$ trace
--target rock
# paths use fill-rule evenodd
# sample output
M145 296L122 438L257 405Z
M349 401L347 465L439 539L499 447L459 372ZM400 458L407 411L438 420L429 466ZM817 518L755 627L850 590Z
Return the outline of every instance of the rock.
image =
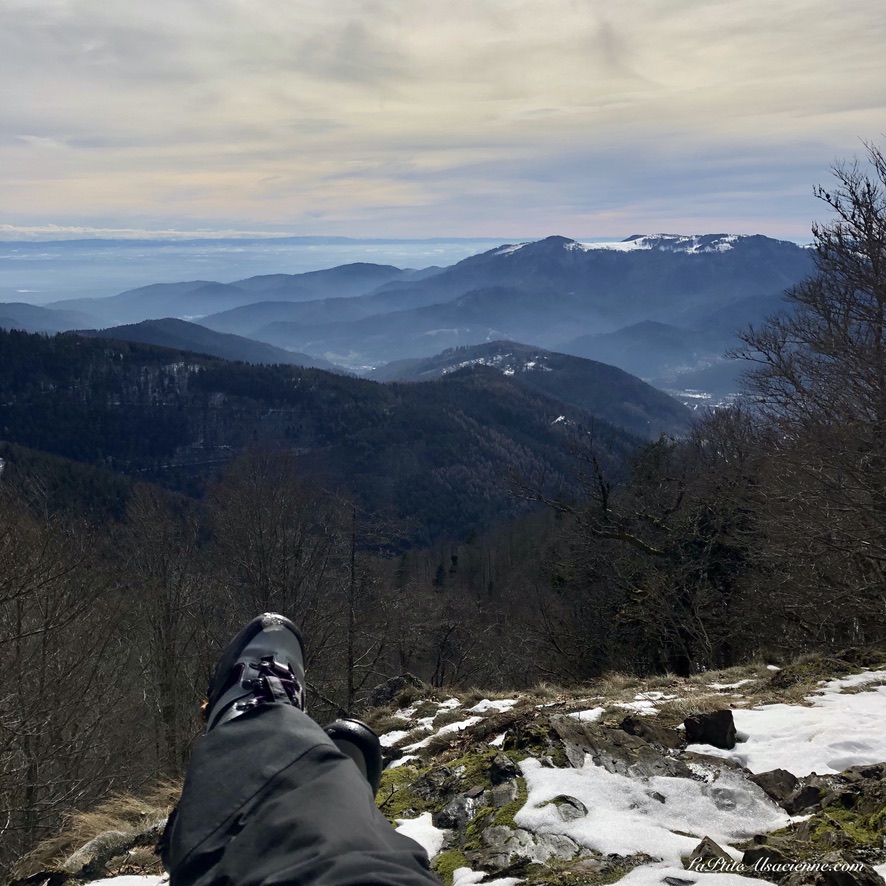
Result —
M409 673L405 673L391 678L374 688L370 693L366 702L367 707L378 707L389 704L404 690L408 688L422 689L426 688L426 684L417 677Z
M497 754L492 761L489 774L491 783L494 785L500 784L506 781L515 779L519 773L516 764L507 756L503 754Z
M622 721L619 728L631 735L639 737L650 743L656 744L664 748L673 749L678 749L684 746L685 742L684 737L675 729L671 729L651 722L646 718L633 716L629 716Z
M884 886L884 879L869 865L854 861L849 854L834 852L826 855L819 860L823 870L804 871L800 870L790 873L784 881L785 886ZM833 868L848 865L857 866L857 870L838 870Z
M761 870L773 865L783 865L788 864L790 860L780 850L773 846L764 844L760 846L756 846L746 850L743 854L742 863L747 866L752 868L756 865Z
M552 726L562 742L567 759L574 768L581 768L584 764L586 755L590 755L594 764L601 766L610 772L633 777L671 776L680 777L692 777L692 772L683 761L671 756L640 738L620 729L603 726L595 723L583 723L567 717L552 718Z
M805 811L818 806L820 802L822 794L821 789L817 786L813 784L800 784L785 800L781 805L791 815L796 815L801 814Z
M780 769L776 769L750 776L750 780L756 784L778 805L782 805L792 793L796 790L800 783L794 775L786 770Z
M491 805L497 808L503 807L516 800L518 796L518 789L516 779L512 779L492 787L491 794Z
M687 744L707 744L724 749L733 749L736 742L736 733L732 711L724 709L692 716L684 720L686 738Z
M569 860L579 853L579 846L567 836L554 834L535 834L522 829L503 826L487 827L483 832L484 849L470 853L471 861L487 867L502 868L520 861L543 863L550 859Z
M464 834L468 824L474 816L477 808L482 802L465 795L460 795L445 805L443 809L433 814L432 822L435 827L450 830L457 831L460 835Z
M441 801L455 794L457 790L455 779L450 767L440 766L415 780L410 787L411 792L422 800L429 801Z
M573 821L585 817L588 812L587 808L583 802L574 797L566 795L558 795L544 805L554 805L561 820L566 821Z
M693 864L695 865L719 861L723 861L729 863L733 861L732 857L714 841L706 835L702 840L692 851L688 857L684 859L684 866L688 869L694 869Z
M849 768L840 773L840 778L851 783L868 780L881 780L886 778L886 763L876 763L878 764L857 765Z

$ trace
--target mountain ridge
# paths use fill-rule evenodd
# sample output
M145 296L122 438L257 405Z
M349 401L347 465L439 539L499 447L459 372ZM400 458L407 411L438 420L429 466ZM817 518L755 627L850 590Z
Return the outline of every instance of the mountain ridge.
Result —
M233 334L216 332L198 324L174 318L163 318L155 320L146 320L138 323L106 328L101 330L75 330L76 334L90 337L143 343L214 356L222 359L261 364L288 364L323 369L329 371L340 371L329 362L309 355L287 351L269 344Z
M408 381L420 383L479 366L496 370L533 389L553 397L569 405L595 414L607 421L647 438L657 438L661 433L678 436L688 432L692 419L692 413L677 401L639 379L612 365L561 354L510 341L496 341L491 343L452 349L427 359L399 361L372 371L367 377L382 381Z

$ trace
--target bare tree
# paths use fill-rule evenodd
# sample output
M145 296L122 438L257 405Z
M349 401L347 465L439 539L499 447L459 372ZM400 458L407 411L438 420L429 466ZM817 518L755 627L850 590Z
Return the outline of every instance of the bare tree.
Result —
M199 610L208 597L207 583L199 569L197 544L199 529L197 517L192 506L153 486L139 485L133 491L126 514L126 520L117 537L118 559L129 605L128 621L134 646L140 651L146 697L155 737L157 760L162 771L172 778L182 771L190 744L197 730L199 704L203 691L201 660L207 657Z
M766 483L761 485L760 502L766 513L773 552L781 552L780 560L769 559L783 606L814 642L861 642L879 635L886 623L886 302L886 159L879 148L868 144L866 161L835 165L833 186L816 188L816 195L832 212L831 220L813 226L816 274L787 292L788 310L743 334L742 356L754 363L746 378L749 393L764 424L769 454Z
M111 791L125 772L128 761L122 748L114 747L108 736L107 722L115 720L128 693L126 659L118 657L119 681L112 679L119 608L106 577L96 563L94 538L86 529L35 516L8 488L0 487L0 668L4 674L0 690L0 869L6 868L35 841L48 835L58 825L63 812L76 805L85 805Z

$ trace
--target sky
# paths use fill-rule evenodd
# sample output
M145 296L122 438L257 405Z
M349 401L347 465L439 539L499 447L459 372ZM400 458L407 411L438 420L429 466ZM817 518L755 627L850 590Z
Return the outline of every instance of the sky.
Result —
M826 214L811 192L837 161L864 153L863 141L886 142L886 5L880 0L453 0L106 0L0 0L0 239L206 232L408 238L453 236L522 239L558 234L577 238L624 237L636 233L758 233L807 240L811 221Z

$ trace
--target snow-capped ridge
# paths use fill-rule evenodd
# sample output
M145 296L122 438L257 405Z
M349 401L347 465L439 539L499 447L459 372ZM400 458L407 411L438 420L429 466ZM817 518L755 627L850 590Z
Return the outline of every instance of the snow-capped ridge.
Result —
M634 234L622 241L610 242L577 242L569 248L589 251L602 249L621 252L644 251L652 251L693 254L706 254L727 252L733 249L740 240L747 239L750 235L713 234L695 235L682 235L659 233L646 235Z
M651 234L634 234L622 240L602 240L588 241L571 239L560 236L551 236L538 240L504 245L492 252L493 256L512 256L528 247L560 248L569 252L590 252L597 251L630 252L653 251L694 255L723 253L734 249L739 242L749 240L758 235L741 235L720 233L683 235L685 234L655 233Z

